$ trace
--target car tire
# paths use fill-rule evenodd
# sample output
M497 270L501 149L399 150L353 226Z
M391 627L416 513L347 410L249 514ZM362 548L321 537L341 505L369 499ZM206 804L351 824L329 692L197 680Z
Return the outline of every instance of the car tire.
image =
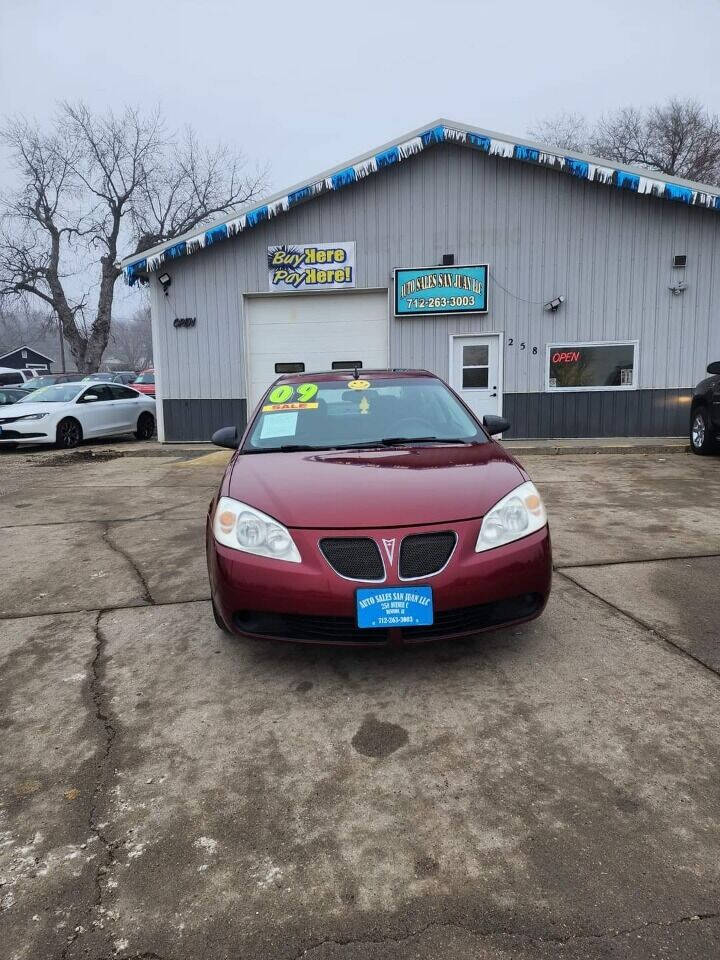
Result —
M211 602L213 615L215 622L218 628L226 634L230 634L231 632L221 617L219 613L214 601L211 597Z
M143 412L138 419L137 428L134 435L139 440L146 441L151 439L155 432L155 418L149 412Z
M83 438L82 428L79 422L72 417L68 417L59 422L56 429L56 437L55 446L61 449L70 449L79 445Z
M692 413L691 417L690 432L690 444L692 452L698 455L708 455L717 452L718 445L713 435L707 410L703 407L697 407Z

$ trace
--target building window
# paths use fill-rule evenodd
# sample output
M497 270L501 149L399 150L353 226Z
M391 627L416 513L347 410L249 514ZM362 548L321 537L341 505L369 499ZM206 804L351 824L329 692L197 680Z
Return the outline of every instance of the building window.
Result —
M547 344L546 375L546 390L551 391L624 390L637 389L637 358L638 346L636 341L617 341L609 342L571 343L564 342Z
M341 360L332 362L332 370L343 370L348 369L350 370L359 369L363 367L362 361L355 361Z
M485 344L471 344L462 346L462 389L487 389L489 381L489 346Z
M285 374L305 372L305 364L301 362L291 362L275 363L274 368L276 374Z

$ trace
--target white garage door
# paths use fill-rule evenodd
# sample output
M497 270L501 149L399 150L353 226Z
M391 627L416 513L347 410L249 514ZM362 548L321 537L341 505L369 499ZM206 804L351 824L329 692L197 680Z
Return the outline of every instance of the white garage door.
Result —
M385 368L388 364L388 292L381 292L275 296L247 299L249 363L249 410L253 407L267 388L278 376L274 366L279 363L304 363L306 372L330 370L334 362L360 361L364 368Z

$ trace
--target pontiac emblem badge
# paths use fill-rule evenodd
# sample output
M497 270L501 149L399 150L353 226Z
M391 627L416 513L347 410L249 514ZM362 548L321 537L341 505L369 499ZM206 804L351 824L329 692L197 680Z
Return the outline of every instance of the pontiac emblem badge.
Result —
M391 564L393 563L393 559L396 540L394 539L383 539L382 542L387 555L388 559Z

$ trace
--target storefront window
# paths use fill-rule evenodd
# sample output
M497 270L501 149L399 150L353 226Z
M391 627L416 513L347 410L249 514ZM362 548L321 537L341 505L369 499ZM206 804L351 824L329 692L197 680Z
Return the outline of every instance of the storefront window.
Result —
M305 371L305 364L301 362L277 362L274 367L276 374L285 374L296 373Z
M609 342L605 343L561 343L548 345L546 387L549 391L570 390L590 390L635 389L637 385L636 371L637 365L637 344L633 342Z

